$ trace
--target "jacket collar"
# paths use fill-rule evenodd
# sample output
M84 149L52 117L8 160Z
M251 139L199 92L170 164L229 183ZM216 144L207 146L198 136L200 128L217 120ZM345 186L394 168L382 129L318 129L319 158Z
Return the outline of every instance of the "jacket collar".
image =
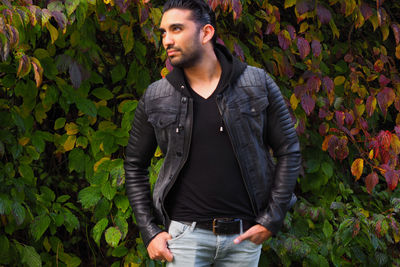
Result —
M247 67L247 64L242 62L235 57L233 57L226 47L220 44L216 44L214 50L219 61L221 65L222 70L221 79L221 83L222 92L227 86L227 85L235 83L236 81ZM166 77L166 78L177 90L182 91L183 94L190 97L191 95L188 89L187 83L183 69L175 67Z

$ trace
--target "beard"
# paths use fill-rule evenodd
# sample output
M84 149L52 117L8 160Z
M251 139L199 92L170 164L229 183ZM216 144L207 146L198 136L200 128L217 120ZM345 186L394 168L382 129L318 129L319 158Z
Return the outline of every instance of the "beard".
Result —
M192 41L190 45L187 45L187 49L183 50L179 47L170 47L166 49L173 49L179 51L179 55L177 56L169 57L170 62L173 67L182 68L189 68L196 65L200 60L202 56L202 51L200 42L198 37L196 34L196 38Z

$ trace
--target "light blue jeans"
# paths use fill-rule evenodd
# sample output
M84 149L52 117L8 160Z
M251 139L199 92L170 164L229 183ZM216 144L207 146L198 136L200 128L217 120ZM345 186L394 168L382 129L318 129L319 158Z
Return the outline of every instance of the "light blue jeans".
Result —
M224 267L257 267L260 256L262 244L258 245L248 240L244 240L240 244L236 244L232 241L239 235L215 235L212 231L196 228L196 221L190 225L182 223L176 221L172 221L167 232L173 237L168 242L168 246L174 257L173 262L167 263L167 267L201 267L205 266Z

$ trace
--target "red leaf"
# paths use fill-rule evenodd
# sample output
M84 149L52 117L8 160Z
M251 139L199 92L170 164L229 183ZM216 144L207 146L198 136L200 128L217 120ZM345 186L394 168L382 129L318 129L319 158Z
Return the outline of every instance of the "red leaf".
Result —
M393 191L397 186L399 179L399 175L398 171L392 170L393 169L386 171L384 175L389 188L389 189Z
M242 49L239 44L235 43L234 46L234 50L236 55L243 61L245 60L244 55L244 53Z
M372 193L373 188L377 185L379 180L378 176L376 172L372 172L367 176L365 180L366 186L366 188L369 194L373 194Z
M338 144L336 148L335 149L336 157L340 160L341 160L345 159L348 155L349 153L349 149L347 145L348 141L349 140L345 137L341 137L338 142Z
M332 17L331 12L324 6L320 4L318 4L317 7L317 14L318 18L322 24L326 24L329 23Z
M310 92L318 92L320 90L321 82L320 78L319 78L316 76L311 76L307 81L307 91Z
M391 132L381 130L383 131L380 131L377 137L379 144L382 148L386 150L389 149L391 142Z
M330 77L326 76L322 79L322 85L323 87L326 91L328 93L332 92L334 88L334 83L332 79Z
M379 79L379 83L381 87L385 87L387 84L391 82L391 80L386 77L386 76L382 74L383 75L380 75Z
M308 41L302 37L298 37L297 40L297 44L299 51L301 59L304 59L310 52L310 46Z
M278 34L278 39L280 47L284 50L287 50L289 47L291 41L290 39L290 35L288 31L284 30Z
M300 15L301 15L311 10L313 10L314 6L313 2L309 0L298 0L296 4L296 9L299 14Z
M215 11L215 10L220 3L220 1L218 0L209 0L208 3L214 11Z
M395 94L392 88L386 87L384 89L380 91L377 95L378 104L384 115L386 117L387 112L387 108L394 102L395 98Z
M344 112L340 111L335 111L335 116L337 125L340 127L342 127L343 126L345 117Z
M352 114L347 112L345 114L345 121L347 125L351 126L353 124L354 120L354 118Z
M319 127L319 134L322 136L326 135L329 129L329 125L328 124L324 122L325 123L321 123Z
M369 96L367 99L366 104L366 108L368 116L371 117L375 110L376 104L376 98L373 96Z
M376 224L375 229L376 235L379 237L381 237L381 228L382 220L379 220Z
M303 108L307 115L310 115L312 111L313 111L315 106L315 102L313 98L307 94L304 94L301 98L301 104Z
M358 235L358 234L360 230L360 222L357 220L353 227L353 232L352 236L353 238Z
M270 34L274 32L276 27L276 23L269 23L267 26L267 28L265 32L265 34L269 35Z
M318 57L321 53L321 45L319 41L315 40L313 40L311 44L312 49L314 56L314 57Z
M295 28L291 25L288 25L287 27L287 31L288 31L291 38L293 41L296 37L296 32Z
M393 22L391 26L395 37L396 43L396 45L398 45L400 41L400 28L399 24L395 23L394 24Z
M374 66L374 70L379 73L380 72L383 70L384 64L382 60L378 59L375 63Z
M234 20L238 19L241 15L242 11L242 5L240 1L241 0L232 0L232 9L234 13Z
M362 14L363 18L364 16L365 21L369 19L373 14L373 11L371 7L363 1L361 5L360 10Z

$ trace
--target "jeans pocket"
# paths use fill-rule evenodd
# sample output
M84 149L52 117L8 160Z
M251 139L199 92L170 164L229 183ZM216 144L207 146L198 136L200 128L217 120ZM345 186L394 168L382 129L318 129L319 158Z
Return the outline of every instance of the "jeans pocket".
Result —
M191 225L186 224L176 221L171 221L171 223L168 230L168 233L171 235L172 239L168 240L168 243L171 243L181 238L187 233L190 231L191 227Z

